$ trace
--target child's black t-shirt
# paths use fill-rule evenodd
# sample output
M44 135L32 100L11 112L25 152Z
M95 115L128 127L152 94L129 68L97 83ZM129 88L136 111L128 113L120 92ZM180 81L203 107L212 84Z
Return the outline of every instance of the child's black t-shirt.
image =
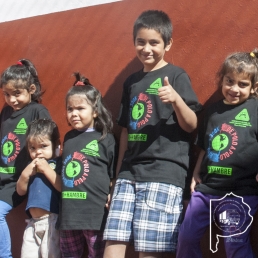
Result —
M198 135L198 140L197 144L206 152L202 163L200 172L202 183L196 186L196 190L208 194L225 196L224 195L231 192L237 195L258 195L258 184L256 181L256 176L258 172L258 110L258 99L249 99L239 105L226 105L222 100L210 106L206 113L203 125L200 129Z
M13 109L9 106L4 107L1 113L0 124L1 122L1 130L0 134L1 144L0 175L0 199L6 202L12 206L16 206L19 202L19 200L16 205L16 201L19 197L15 192L16 181L17 181L20 175L23 170L27 165L30 160L30 158L25 146L26 142L26 133L29 123L36 119L43 118L50 118L50 115L47 109L42 105L35 102L32 102L20 110L13 112Z
M189 148L190 134L181 129L178 123L176 115L171 104L166 104L162 103L158 95L158 88L163 86L164 82L164 77L168 76L169 82L182 98L189 107L194 111L198 111L201 107L193 90L188 76L184 70L168 63L167 65L157 70L146 73L142 71L137 72L128 77L124 84L120 113L118 120L119 125L128 129L128 149L125 153L119 176L119 178L125 178L130 180L156 182L170 183L183 188L185 183L189 160L188 154Z

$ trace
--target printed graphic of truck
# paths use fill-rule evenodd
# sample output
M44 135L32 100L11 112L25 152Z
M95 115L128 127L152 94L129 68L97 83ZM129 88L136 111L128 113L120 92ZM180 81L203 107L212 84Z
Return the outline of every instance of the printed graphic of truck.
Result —
M240 221L240 215L236 210L232 209L228 210L226 210L223 212L219 214L219 221L224 224L231 225L238 225Z

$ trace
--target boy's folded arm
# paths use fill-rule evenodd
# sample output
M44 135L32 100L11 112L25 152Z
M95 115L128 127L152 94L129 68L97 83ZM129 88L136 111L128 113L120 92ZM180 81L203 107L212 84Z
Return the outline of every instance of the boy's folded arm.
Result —
M61 192L62 183L61 176L59 175L50 167L51 168L44 173L49 182L50 182L57 191Z
M62 183L61 180L61 176L56 173L54 169L49 166L48 162L44 159L38 159L36 162L38 172L44 174L47 179L57 191L61 192L61 187Z
M35 166L35 162L32 161L23 171L20 176L18 180L16 185L16 189L17 193L21 196L25 195L27 193L28 185L30 177L36 173Z
M28 186L29 178L30 177L26 177L21 174L21 175L18 180L16 185L16 189L17 193L21 196L26 195Z

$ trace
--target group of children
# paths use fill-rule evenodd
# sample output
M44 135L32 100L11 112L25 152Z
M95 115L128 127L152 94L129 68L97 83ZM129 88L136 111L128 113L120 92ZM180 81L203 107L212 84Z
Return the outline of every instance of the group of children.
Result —
M250 215L254 215L258 205L258 187L256 179L258 163L258 102L257 98L258 74L258 51L234 53L226 58L217 75L219 89L223 95L221 100L208 108L199 130L197 143L201 149L193 174L191 188L192 196L183 221L182 212L182 194L188 169L190 133L197 128L197 118L196 113L202 109L192 88L189 77L184 70L165 61L164 55L172 47L172 24L167 14L162 11L149 10L142 13L134 23L133 36L136 53L144 68L130 76L124 82L120 111L117 122L122 127L118 155L116 155L116 146L112 131L112 122L111 115L103 103L101 93L83 76L75 72L75 83L68 92L65 99L67 120L72 129L64 137L62 155L59 155L60 137L57 125L53 122L47 109L40 104L42 92L37 72L34 66L29 60L23 59L8 68L2 73L0 85L7 105L1 112L0 211L0 258L12 257L10 235L5 216L27 197L26 212L30 218L24 233L21 258L50 257L82 257L85 245L88 246L89 257L121 258L125 257L126 247L132 242L140 257L161 257L163 252L176 252L178 258L191 257L201 257L200 240L210 222L210 200L219 199L229 193L234 193L234 197L227 197L228 202L225 207L239 194L250 208ZM245 207L239 216L244 217L237 241L224 241L227 257L253 257L249 239L250 228L243 232L243 228L250 224L251 216L244 216L249 211ZM215 205L212 209L216 212L217 224L221 212Z

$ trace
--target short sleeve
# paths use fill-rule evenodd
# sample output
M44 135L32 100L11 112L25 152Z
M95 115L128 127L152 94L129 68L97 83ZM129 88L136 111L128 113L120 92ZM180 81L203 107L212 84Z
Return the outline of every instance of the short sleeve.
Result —
M43 105L41 109L39 109L38 114L38 119L48 118L51 119L51 117L49 112Z
M13 110L10 106L6 106L2 109L0 117L0 127L1 129L1 124L11 116L13 112Z
M181 72L176 78L175 76L175 80L172 85L174 88L185 102L189 107L191 109L195 112L197 112L201 110L202 109L202 105L198 102L198 99L191 85L191 82L189 77L186 72Z
M196 141L196 145L200 147L201 149L205 150L204 143L206 130L207 128L207 119L204 119L204 122L203 120L199 127Z
M62 167L62 157L60 156L61 157L57 157L56 160L56 165L55 172L59 175L61 175Z
M124 83L123 88L122 97L121 101L119 114L117 120L117 124L121 126L126 128L127 126L128 115L129 109L129 91L130 85L131 77L132 76L128 77Z

